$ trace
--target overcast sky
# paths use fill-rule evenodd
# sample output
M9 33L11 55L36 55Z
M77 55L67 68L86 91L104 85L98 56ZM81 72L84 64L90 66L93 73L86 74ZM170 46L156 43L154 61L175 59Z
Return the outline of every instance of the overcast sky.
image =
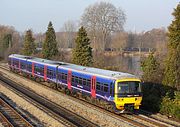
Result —
M171 14L173 10L178 4L179 0L0 0L0 25L14 26L17 31L23 32L28 29L31 28L35 33L44 32L46 31L49 20L50 22L51 20L56 31L60 31L60 29L67 20L73 20L78 22L86 7L99 1L104 1L109 2L116 6L121 8L125 13L127 17L126 23L124 27L126 31L133 31L135 30L139 32L146 31L150 30L154 28L167 27L171 22L173 18Z

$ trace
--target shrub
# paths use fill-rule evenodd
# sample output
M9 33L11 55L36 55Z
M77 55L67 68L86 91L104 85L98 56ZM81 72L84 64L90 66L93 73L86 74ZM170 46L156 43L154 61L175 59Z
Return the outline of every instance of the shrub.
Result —
M161 106L160 110L160 113L170 116L176 117L176 118L180 120L180 91L177 91L173 93L175 94L174 99L171 99L167 94L162 100Z
M161 97L163 93L160 91L164 91L162 86L160 84L146 83L148 82L142 84L143 95L142 106L143 109L153 112L158 112L160 110L161 98Z

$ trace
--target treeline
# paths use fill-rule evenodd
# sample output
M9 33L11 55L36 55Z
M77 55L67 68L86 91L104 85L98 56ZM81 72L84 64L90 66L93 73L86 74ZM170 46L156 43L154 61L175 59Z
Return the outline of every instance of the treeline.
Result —
M92 47L94 51L117 51L122 51L123 49L138 48L147 48L154 49L159 52L163 52L166 53L167 51L167 35L166 37L167 32L165 28L156 28L158 29L153 29L149 31L145 32L138 33L134 31L135 32L124 32L126 31L116 32L112 34L112 35L108 37L108 42L107 42L104 50L101 50L103 43L99 40L95 38L97 37L92 38L88 36L90 39L91 43L91 47ZM75 40L77 33L78 32L71 32L73 33L65 32L56 32L57 41L60 49L70 49L75 47ZM36 43L41 43L45 36L41 34L36 34L37 40L40 40L40 41ZM95 36L99 36L98 34ZM68 35L71 34L71 36Z
M143 86L143 94L144 92L143 101L143 108L156 112L161 112L159 113L165 114L172 117L172 116L177 118L180 119L180 26L180 5L179 3L177 7L172 14L174 17L174 19L168 28L168 48L167 46L168 51L164 58L156 56L152 54L146 59L142 62L143 77L142 77L144 81Z
M106 44L109 46L106 46L105 50L100 50L101 42L95 41L90 39L90 44L93 49L94 52L113 51L121 51L125 50L134 51L133 49L137 49L139 52L139 48L143 49L156 49L153 51L155 51L159 54L166 54L167 52L167 35L166 37L167 32L164 28L161 28L157 29L153 29L153 30L141 33L124 32L114 33L111 37L110 41ZM6 26L2 26L1 24L0 29L0 45L1 51L0 56L4 58L6 55L1 52L5 53L7 48L12 48L12 46L17 46L18 49L17 42L20 47L18 48L22 48L25 42L25 35L28 30L24 33L23 34L18 32L12 27ZM77 31L70 34L72 34L71 36L67 35L71 33L65 32L55 32L58 50L67 51L71 51L75 46L75 40L77 36ZM38 33L34 34L32 29L31 31L32 35L34 39L34 43L36 47L36 50L41 50L43 46L43 42L45 41L46 33Z
M75 40L77 36L78 29L83 26L87 32L87 35L90 40L90 45L92 48L93 52L99 52L99 53L110 50L117 51L122 51L123 49L140 48L154 48L157 52L161 52L166 53L167 51L167 41L166 34L167 32L165 28L153 29L149 31L139 33L135 32L137 31L129 32L124 31L123 27L126 21L126 16L124 12L123 12L121 8L117 8L110 3L106 2L98 2L89 6L85 9L83 14L81 17L79 24L72 20L65 22L59 32L55 32L55 37L57 44L57 48L59 52L64 53L66 57L61 56L61 60L66 60L70 62L72 55L65 51L71 51L76 45ZM27 38L25 37L28 30L24 33L20 33L16 31L13 27L5 26L0 25L0 46L1 50L0 57L7 58L7 54L15 52L20 54L20 50L24 46ZM31 29L32 36L36 49L34 52L36 54L43 48L43 44L46 38L46 33L33 33L33 30ZM37 55L41 56L40 54Z

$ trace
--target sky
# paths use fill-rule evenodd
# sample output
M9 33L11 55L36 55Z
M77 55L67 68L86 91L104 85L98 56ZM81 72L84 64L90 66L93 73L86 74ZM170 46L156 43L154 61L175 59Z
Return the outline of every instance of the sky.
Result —
M32 29L36 33L42 32L43 34L47 29L49 21L52 21L55 31L60 31L63 26L63 24L69 20L72 20L76 22L79 22L82 15L84 11L88 6L93 4L97 2L103 1L111 3L118 8L119 6L125 13L127 19L124 28L127 31L134 31L138 32L147 31L155 28L168 27L171 22L173 18L172 14L173 10L178 4L179 0L0 0L0 25L13 26L17 31L22 32L26 31L28 29Z

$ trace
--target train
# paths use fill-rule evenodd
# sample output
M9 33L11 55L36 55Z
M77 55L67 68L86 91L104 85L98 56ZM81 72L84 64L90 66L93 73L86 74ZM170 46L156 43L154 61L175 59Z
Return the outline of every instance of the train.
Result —
M111 111L116 112L122 113L126 111L133 110L138 110L140 107L142 99L141 81L139 78L132 74L115 71L106 70L97 68L89 67L82 66L63 62L44 59L35 57L27 56L16 54L11 54L8 58L8 64L11 71L21 74L36 80L37 81L44 82L52 85L55 89L63 91L72 95L77 95L86 99L93 103Z

